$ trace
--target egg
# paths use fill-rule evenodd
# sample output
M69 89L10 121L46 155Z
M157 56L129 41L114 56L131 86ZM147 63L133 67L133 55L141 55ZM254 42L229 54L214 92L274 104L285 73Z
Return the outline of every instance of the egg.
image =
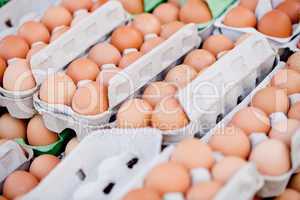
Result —
M136 16L135 17L132 25L137 29L144 35L150 34L153 33L157 35L159 35L159 34L161 30L161 24L158 18L152 14L147 13L143 13Z
M143 56L143 53L142 53L138 51L133 51L124 55L123 56L120 60L118 66L119 68L123 69L127 67Z
M0 200L9 200L7 198L1 195L0 198Z
M300 121L300 102L296 102L298 103L293 104L290 109L288 113L288 118L295 119Z
M61 72L56 74L48 76L48 77L42 84L39 92L39 96L41 100L46 102L50 104L60 104L71 105L72 99L73 96L76 90L76 87L72 79L68 76Z
M277 9L287 14L290 18L293 24L298 23L299 19L300 19L299 15L300 11L300 3L299 1L295 1L291 0L289 1L285 1L279 4L276 8Z
M297 72L293 70L287 69L281 69L274 75L271 81L271 85L278 88L287 90L287 94L290 95L296 93L300 93L300 74Z
M29 22L25 22L18 30L18 35L26 40L27 43L31 45L34 43L38 42L42 41L40 42L48 43L50 39L50 34L46 26L40 22L32 21L27 21Z
M250 10L246 8L241 6L237 6L229 11L226 15L224 19L224 24L228 26L241 28L246 27L255 27L256 25L256 17L254 13Z
M141 32L135 28L133 27L127 26L123 26L118 28L112 33L111 40L111 44L115 46L117 48L122 52L126 49L132 48L139 49L143 43L143 36Z
M72 15L67 9L62 6L50 6L45 12L43 16L42 17L41 22L51 31L55 28L61 26L69 26L71 23L72 19Z
M266 113L268 115L269 115L276 112L280 112L287 113L287 112L289 108L289 100L287 95L282 89L278 89L274 87L267 87L262 89L257 92L256 93L252 99L251 104L251 105L260 109Z
M171 22L164 24L161 28L160 36L165 39L169 38L172 35L182 28L184 25L184 23L178 21L175 21Z
M103 68L101 72L98 75L96 79L97 82L104 85L104 86L108 87L109 85L110 80L117 74L122 71L120 70L122 69L115 67L106 67L108 68Z
M172 154L171 159L171 161L181 164L190 170L197 168L205 168L209 169L213 166L214 162L213 153L210 147L206 144L202 142L198 139L193 138L189 138L182 141L178 144L177 144L175 149Z
M56 156L48 154L44 154L39 156L34 159L30 166L29 172L33 175L38 179L41 180L45 178L59 163L61 161Z
M222 185L220 182L216 181L209 181L205 182L201 182L190 188L187 194L187 198L185 199L190 200L210 200L214 199L214 198L218 192L222 189Z
M153 15L154 15L160 20L161 24L165 24L170 22L177 21L179 18L179 8L173 4L169 3L162 3L153 11Z
M29 192L33 189L38 185L38 179L31 174L25 171L16 171L12 173L6 178L6 179L3 186L3 195L9 199L13 199L19 196L21 196Z
M255 11L257 6L258 0L240 0L240 1L239 5L244 7L250 10Z
M67 144L65 150L65 154L66 156L70 154L79 144L79 141L77 137L75 137L71 139Z
M183 65L179 65L173 68L166 74L165 81L173 84L179 89L181 89L185 87L197 77L197 71L192 67L188 65L182 64Z
M286 189L284 192L274 199L275 200L299 200L300 198L300 193L294 190L290 189Z
M34 78L30 67L28 62L24 59L17 59L9 63L8 66L5 71L3 77L3 88L9 91L25 91L33 88L37 85Z
M151 114L153 109L151 105L146 101L141 99L132 99L127 101L123 103L118 111L117 116L117 127L120 128L141 128L150 126L150 124Z
M221 34L217 34L219 35L212 35L210 36L204 41L203 46L202 48L212 53L216 56L220 53L224 51L230 50L234 48L234 44L233 43L230 39L225 36Z
M288 187L297 191L300 192L300 173L295 174L293 177L292 177L288 186Z
M74 12L78 10L83 9L90 10L93 5L93 0L75 0L77 1L71 0L62 0L61 3L62 7L63 6L71 12Z
M279 140L274 139L270 139L262 142L256 146L255 147L252 151L250 155L249 160L255 163L257 168L262 175L271 176L278 176L282 175L290 170L291 165L290 162L290 158L289 151L287 147L284 143Z
M6 69L7 65L5 60L4 59L0 57L0 83L2 84L4 73Z
M6 60L8 60L14 58L25 58L28 52L30 47L29 46L25 40L19 36L9 35L10 36L5 36L4 38L0 40L0 57L1 57Z
M259 21L257 27L258 31L259 31L264 34L269 36L282 38L286 38L291 36L293 31L291 21L287 14L278 10L274 10L267 12ZM274 22L276 22L276 26L274 26Z
M179 13L179 19L184 23L205 23L210 21L211 19L212 21L212 16L210 11L206 3L206 2L200 0L198 1L189 1L182 6Z
M71 28L67 27L69 26L63 26L65 25L61 26L60 26L53 29L52 34L50 39L50 43L56 40Z
M239 128L232 126L227 126L229 127L222 128L218 128L214 133L211 138L209 142L209 144L213 150L221 153L225 155L226 156L236 156L245 159L247 158L250 152L250 141L247 136L246 133Z
M24 121L20 119L14 118L9 114L7 113L5 114L3 114L0 118L0 138L3 139L14 139L21 138L25 139L26 137L26 125Z
M156 81L158 82L153 82L148 85L145 89L142 98L148 102L154 107L166 97L170 97L175 95L177 91L176 87L173 85L169 83L162 81Z
M161 200L161 196L160 198L159 194L152 190L147 188L139 188L141 189L136 189L132 190L126 194L123 200L142 200L140 199L147 200Z
M212 169L212 173L213 179L222 183L225 184L230 181L231 178L240 170L245 166L247 165L247 162L244 160L238 157L230 156L224 158L215 164Z
M177 7L181 6L180 5L180 1L179 3L180 0L168 0L167 2L172 4L176 6Z
M143 0L129 0L131 1L125 0L120 0L120 1L125 9L127 11L132 14L138 14L144 12L144 9Z
M28 52L26 58L27 62L30 63L31 58L40 51L47 46L45 43L41 42L37 42L37 43L32 44L32 46L30 50Z
M184 64L191 66L199 72L210 66L214 63L216 62L216 58L213 54L206 50L202 49L196 49L192 51L185 57L184 62Z
M41 115L36 115L32 118L31 118L27 126L27 139L29 144L33 146L44 146L49 145L54 143L59 140L57 133L51 131L46 128L46 126L45 126Z
M107 64L113 64L117 65L117 64L121 58L121 55L117 48L112 45L108 43L100 43L96 45L89 51L88 58L95 62L95 63L101 67L102 65Z
M290 56L287 61L287 67L290 69L297 71L299 74L300 72L300 52L296 52Z
M108 108L109 104L108 103L108 93L107 88L97 82L89 82L79 87L76 91L73 97L72 102L72 109L76 112L83 115L96 115L105 112Z
M100 71L98 65L90 59L86 58L79 58L75 60L70 64L69 65L66 71L66 73L74 82L76 85L79 81L84 80L88 80L95 81L97 76Z
M157 46L164 42L164 39L160 37L154 37L154 38L146 40L141 47L140 51L144 54L148 53L149 52Z
M181 106L177 100L173 97L166 97L156 105L156 106L151 117L151 122L153 127L156 128L166 131L169 130L174 130L185 127L189 122L189 120Z
M161 195L165 193L178 192L180 192L185 193L188 189L190 185L190 179L189 174L186 168L181 165L177 163L171 162L166 162L160 164L156 166L149 172L144 181L144 184L145 188L153 189L153 190L157 192Z
M268 133L270 129L270 121L267 115L261 110L257 108L253 107L246 107L237 112L232 118L231 120L231 124L243 130L248 136L252 134L253 133Z

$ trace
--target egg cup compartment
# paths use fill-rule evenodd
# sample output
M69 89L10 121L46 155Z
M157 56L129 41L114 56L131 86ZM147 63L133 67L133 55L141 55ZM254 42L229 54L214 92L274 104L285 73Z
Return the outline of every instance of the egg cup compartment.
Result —
M135 129L130 131L121 129L109 129L107 130L100 130L88 136L67 156L60 163L34 190L24 196L24 200L44 199L49 200L80 199L78 195L74 196L81 187L87 188L79 195L91 194L95 194L94 198L90 196L84 199L113 199L112 195L118 194L120 189L124 187L131 179L161 151L161 135L159 130L149 129L145 130Z
M227 10L226 14L224 14L221 18L217 19L214 25L218 28L219 28L222 33L223 34L234 40L246 33L255 34L260 35L268 39L274 47L279 48L280 48L292 40L293 37L300 33L300 24L294 24L293 27L293 33L290 37L286 38L282 38L269 36L260 32L256 29L251 27L240 28L232 27L225 25L223 22L226 15L230 10L238 5L238 3L236 3ZM255 13L257 18L263 17L263 13L264 14L273 9L274 8L270 8L274 5L277 5L283 1L284 0L258 0L257 8Z

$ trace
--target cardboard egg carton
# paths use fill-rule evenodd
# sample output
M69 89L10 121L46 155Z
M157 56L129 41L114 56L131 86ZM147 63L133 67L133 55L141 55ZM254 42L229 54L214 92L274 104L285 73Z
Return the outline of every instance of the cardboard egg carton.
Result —
M286 38L281 38L269 36L259 32L257 29L251 27L241 28L231 27L224 24L223 23L224 17L225 19L226 14L221 17L217 19L214 25L221 30L221 32L227 36L232 39L236 39L242 35L243 34L248 33L257 34L262 36L266 38L277 48L281 48L286 44L291 41L293 37L300 33L300 24L294 24L293 27L293 33L290 37ZM282 2L285 0L258 0L257 8L256 9L255 14L257 18L257 19L261 19L265 13L269 12L270 11ZM238 5L238 3L234 5L233 4L232 8L227 10L227 14L234 7Z
M137 129L128 131L120 129L109 129L107 130L100 130L88 136L68 155L56 167L42 182L33 190L22 198L24 200L37 200L42 199L47 200L51 200L55 199L60 200L68 199L73 200L80 199L114 199L110 197L116 194L131 180L133 176L158 155L161 150L161 143L162 139L160 131L152 129L142 130ZM89 195L95 195L93 198Z
M102 6L87 17L79 22L73 27L56 40L34 55L30 60L30 64L37 86L30 90L22 92L13 92L0 88L0 106L5 106L13 117L20 118L31 118L36 112L33 106L33 94L37 91L39 86L48 75L61 70L70 62L85 52L90 47L99 41L107 39L109 35L114 29L128 21L128 15L119 2L115 1L110 1Z
M252 199L256 192L262 187L263 183L263 179L259 175L256 168L253 164L249 163L238 171L223 187L216 195L213 200L226 200L230 199L241 200L248 200ZM123 188L120 193L116 194L112 199L120 200L129 192L134 189L143 187L144 180L148 173L156 166L162 163L169 161L172 154L175 148L173 145L168 147L152 161L146 166L145 166L143 170L139 172L136 177Z
M292 175L300 169L300 154L299 156L300 148L300 130L299 128L292 138L291 149L291 161L292 167L289 172L277 177L273 176L265 176L261 175L264 180L264 185L258 193L259 196L265 198L277 196L282 193L285 189ZM232 118L237 112L246 107L250 104L252 97L260 90L265 87L269 85L271 81L273 76L281 69L286 65L281 61L275 68L251 93L231 112L213 129L204 136L201 140L207 143L214 133L218 128L226 127L230 122ZM290 97L291 103L294 103L294 101L299 101L299 96L291 95L295 97Z
M73 111L71 107L63 105L52 105L40 100L37 93L34 96L34 106L38 112L42 115L47 128L55 132L59 132L67 128L72 128L76 133L80 140L91 132L102 128L109 127L110 120L114 115L119 105L125 100L137 92L150 81L157 78L162 72L171 67L183 56L193 49L197 48L201 44L201 39L198 34L196 25L192 24L188 24L174 34L169 38L152 50L143 56L135 62L117 74L110 80L108 90L109 107L108 110L100 114L92 116L87 116L81 115Z

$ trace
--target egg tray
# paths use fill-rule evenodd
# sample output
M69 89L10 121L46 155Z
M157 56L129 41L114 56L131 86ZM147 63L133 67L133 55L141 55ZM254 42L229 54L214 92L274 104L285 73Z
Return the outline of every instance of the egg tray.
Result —
M119 129L111 129L107 130L100 130L87 137L68 155L60 163L36 188L22 198L25 200L37 200L41 199L48 200L63 200L67 199L74 200L79 199L86 194L95 194L94 198L83 198L86 199L112 199L112 195L119 193L119 190L125 186L129 180L154 158L161 150L161 142L162 138L159 130L150 129L141 131L138 129L128 131Z
M263 179L260 177L256 168L253 164L249 163L240 169L225 185L217 194L214 198L214 200L226 200L230 199L239 200L248 200L252 199L256 192L262 187L263 183ZM143 187L144 180L148 173L156 166L162 163L169 161L172 154L175 148L171 145L165 149L162 153L157 156L147 165L143 169L140 173L136 175L134 179L122 189L120 193L116 194L112 199L118 200L123 198L127 193L134 189ZM197 152L194 153L197 155Z
M79 139L83 138L91 132L96 130L110 127L109 124L113 119L117 109L121 103L138 91L150 81L154 79L165 70L176 62L180 58L191 50L196 48L201 44L201 39L198 34L196 25L192 24L188 24L181 29L161 44L113 77L110 81L108 89L109 109L105 112L98 115L90 116L81 115L73 111L70 106L49 104L40 100L37 92L34 96L34 107L43 117L43 119L47 128L55 132L60 132L67 128L73 129L76 133Z
M33 56L30 62L32 71L36 82L36 87L30 90L22 92L16 92L8 91L0 87L0 106L7 107L9 112L13 117L25 119L32 117L36 112L33 106L33 94L37 91L39 86L48 75L61 70L70 62L85 52L90 47L99 41L99 40L104 41L114 29L128 21L128 15L119 2L115 1L110 1L102 6L86 18L81 21L56 40Z
M293 27L293 35L287 38L281 38L269 36L259 32L259 31L254 28L250 27L242 28L231 27L224 24L223 23L224 17L225 19L226 14L216 20L215 24L215 27L219 28L222 33L230 38L234 40L246 33L258 34L266 38L271 42L273 46L277 48L281 48L286 44L291 41L293 37L300 33L300 24L294 24ZM258 0L258 2L256 12L256 16L257 18L261 18L265 13L273 9L272 5L276 6L284 0ZM238 3L234 4L230 9L228 9L226 13L230 12L230 10L238 5Z
M297 46L297 43L300 42L300 33L299 35L293 38L290 42L283 46L283 48L287 48L291 51L293 52L297 52L300 51L300 50Z
M291 146L291 151L292 167L290 171L280 176L274 177L276 176L265 176L261 175L264 180L264 185L259 192L258 196L265 198L277 196L281 194L285 189L292 175L300 169L300 129L298 129L296 134L293 136ZM270 84L272 77L281 69L286 65L281 61L275 68L252 92L231 112L213 129L202 138L201 140L207 143L212 136L218 128L226 127L230 122L232 118L237 112L246 107L250 104L252 98L256 93L258 91L266 87ZM290 97L291 101L293 102L293 97Z

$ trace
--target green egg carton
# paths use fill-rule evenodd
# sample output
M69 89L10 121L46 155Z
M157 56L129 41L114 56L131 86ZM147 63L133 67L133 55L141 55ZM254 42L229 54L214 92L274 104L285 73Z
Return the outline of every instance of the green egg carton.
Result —
M75 136L74 130L66 129L59 134L58 133L59 138L60 139L56 142L52 144L44 146L34 146L28 145L24 139L16 139L16 142L20 145L22 146L33 150L35 156L37 156L45 154L49 154L57 156L61 154L65 149L66 144Z
M0 7L1 7L6 4L9 0L0 0Z

